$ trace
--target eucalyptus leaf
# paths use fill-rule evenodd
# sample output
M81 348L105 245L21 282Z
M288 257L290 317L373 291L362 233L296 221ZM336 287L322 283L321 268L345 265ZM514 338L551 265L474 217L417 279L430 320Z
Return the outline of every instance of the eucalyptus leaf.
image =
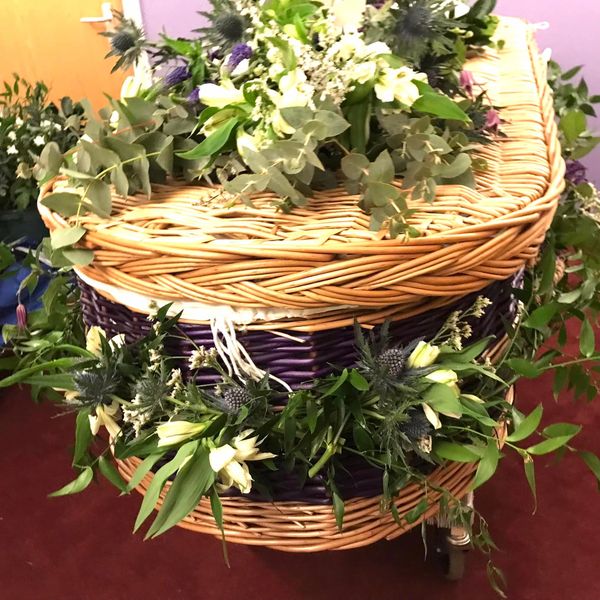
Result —
M86 231L83 227L77 226L71 226L73 227L57 229L51 232L51 240L52 248L58 249L70 246L76 243L85 235Z

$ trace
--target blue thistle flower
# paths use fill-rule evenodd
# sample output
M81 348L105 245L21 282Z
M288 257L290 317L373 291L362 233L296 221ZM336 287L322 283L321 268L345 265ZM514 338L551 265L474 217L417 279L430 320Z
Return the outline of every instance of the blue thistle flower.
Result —
M189 69L186 65L181 65L171 70L164 78L164 84L168 87L172 87L181 83L191 77L191 73Z
M251 58L253 52L251 48L246 44L236 44L232 49L227 65L232 70L236 68L243 60Z

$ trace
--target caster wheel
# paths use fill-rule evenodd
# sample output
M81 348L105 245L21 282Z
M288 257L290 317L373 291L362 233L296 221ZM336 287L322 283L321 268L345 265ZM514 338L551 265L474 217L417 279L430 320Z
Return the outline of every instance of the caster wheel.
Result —
M465 573L466 555L469 549L469 545L457 545L450 542L449 537L450 530L445 528L439 528L436 532L435 554L440 565L443 573L447 580L452 581L457 581L462 579Z

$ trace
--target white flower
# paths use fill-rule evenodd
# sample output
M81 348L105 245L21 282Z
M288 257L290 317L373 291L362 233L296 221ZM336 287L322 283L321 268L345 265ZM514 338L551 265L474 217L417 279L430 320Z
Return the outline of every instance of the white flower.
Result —
M52 126L52 122L49 120L45 119L40 122L40 126L43 128L49 128Z
M247 152L258 152L259 148L256 139L241 128L238 130L236 142L238 153L243 157L249 153Z
M15 145L12 145L7 148L7 154L11 155L18 154L19 152Z
M415 79L422 80L426 77L424 74L418 74L408 67L388 68L384 68L375 86L375 91L377 98L384 102L392 102L396 100L407 106L411 106L421 96L418 88L414 82Z
M206 427L206 423L192 423L185 421L170 421L157 426L157 432L159 439L158 446L161 447L180 443L202 432Z
M116 420L120 418L120 408L117 401L113 401L110 405L99 404L95 410L95 415L89 415L90 430L95 436L103 425L107 430L111 439L113 439L119 434L121 429Z
M18 116L15 120L15 125L19 127L23 125L24 123L23 119L22 119L19 117Z
M100 326L91 326L86 333L86 349L97 356L101 356L102 352L102 347L101 340L106 338L106 333ZM125 334L117 334L108 341L110 348L115 349L124 345L125 345Z
M10 131L7 135L8 139L12 141L15 141L17 137L16 132L14 131Z
M339 28L345 31L355 31L360 27L367 4L366 0L323 0L323 4L330 10L334 18L334 25Z
M411 368L421 368L431 366L436 360L440 353L440 348L424 341L420 341L407 359L407 365Z
M250 59L242 59L238 64L231 72L231 76L236 77L247 73L249 69L250 65Z
M252 485L252 478L245 461L265 460L277 456L271 453L260 453L257 443L259 436L249 437L254 431L250 429L244 431L233 439L231 443L211 450L209 456L209 463L214 472L218 474L219 480L224 488L235 486L243 493L250 493Z
M362 84L366 83L374 79L377 73L378 66L375 61L369 61L357 64L353 71L355 81Z
M281 109L296 107L306 107L312 104L314 89L307 81L306 75L302 69L297 68L285 74L280 80L279 85L280 93L273 90L268 90L269 97L275 108L271 116L271 125L276 134L281 137L293 134L295 131L283 117L281 113Z
M230 81L225 80L222 85L218 85L211 83L200 85L198 89L199 93L199 100L207 106L222 108L229 105L243 103L245 100L242 91L234 86Z
M145 91L151 88L153 83L152 69L147 61L141 60L134 70L134 75L126 77L122 85L120 93L121 100L131 97L139 96Z
M439 369L425 376L424 380L425 379L434 383L439 383L451 386L453 386L457 383L458 379L457 373L455 371L448 369Z
M37 135L33 140L33 144L37 146L43 146L45 143L45 138L41 135Z

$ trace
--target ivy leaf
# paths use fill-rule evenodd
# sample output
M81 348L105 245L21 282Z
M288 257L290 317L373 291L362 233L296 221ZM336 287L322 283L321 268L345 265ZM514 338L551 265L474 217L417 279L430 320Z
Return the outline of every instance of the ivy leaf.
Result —
M194 148L186 152L176 153L180 157L189 160L194 160L202 157L215 155L228 141L233 130L239 123L238 118L231 118L205 139Z
M543 406L540 404L525 418L520 422L511 435L507 436L507 441L513 443L521 441L533 434L540 424L543 413Z
M93 470L90 466L86 466L81 472L76 479L53 493L49 494L49 497L57 497L79 493L88 487L93 478Z
M77 226L66 228L58 229L51 232L51 244L53 249L58 249L70 246L76 243L85 235L86 231L83 227Z
M582 323L580 334L580 351L583 356L587 358L591 357L595 351L595 336L594 331L592 326L587 318L585 318Z

